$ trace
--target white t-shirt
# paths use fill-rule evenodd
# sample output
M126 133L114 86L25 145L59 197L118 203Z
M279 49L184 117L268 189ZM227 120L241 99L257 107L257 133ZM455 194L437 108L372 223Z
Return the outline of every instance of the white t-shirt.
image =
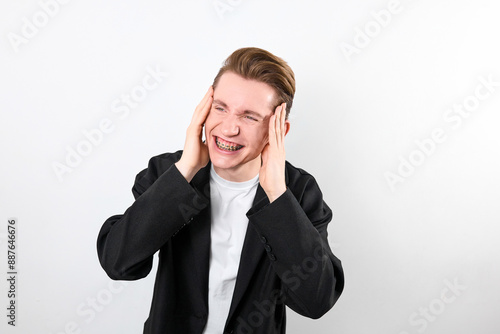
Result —
M241 253L248 224L246 213L251 207L255 196L259 181L259 175L248 181L242 182L231 182L220 177L215 171L212 164L210 181L211 197L211 248L210 257L208 303L209 310L207 323L203 334L219 334L223 331L230 308L238 271Z

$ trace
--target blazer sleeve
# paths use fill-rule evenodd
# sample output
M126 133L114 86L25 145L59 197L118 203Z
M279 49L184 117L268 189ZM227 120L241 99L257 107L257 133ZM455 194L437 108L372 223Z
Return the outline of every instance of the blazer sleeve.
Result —
M270 204L267 198L257 203L247 214L249 221L256 229L267 252L274 269L281 281L285 304L298 313L304 316L316 319L325 314L335 304L343 290L344 284L344 275L340 260L334 256L330 248L327 237L327 227L332 218L332 211L323 200L321 192L314 178L308 174L304 174L299 186L288 187L285 193Z
M135 198L134 203L122 214L113 216L105 221L99 233L97 243L97 250L100 263L110 278L124 280L135 280L147 276L151 269L153 260L153 255L180 230L191 221L195 215L208 205L209 200L188 183L174 164L178 159L174 153L151 158L147 168L137 175L132 191Z

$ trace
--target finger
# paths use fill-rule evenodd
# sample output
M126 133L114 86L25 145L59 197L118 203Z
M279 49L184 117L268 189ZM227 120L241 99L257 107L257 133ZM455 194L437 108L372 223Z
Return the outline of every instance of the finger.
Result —
M208 93L208 97L206 100L202 109L202 115L206 115L211 108L213 101L213 91L212 87L210 87ZM206 116L205 117L206 119Z
M209 89L200 103L196 108L193 117L192 122L198 125L202 125L205 121L212 104L213 98L213 89L211 85Z
M212 86L210 86L203 98L200 102L195 109L195 112L193 116L196 116L206 108L207 103L210 99L211 98L213 93L213 89Z
M279 148L281 144L281 131L281 117L283 113L283 109L282 106L284 105L281 105L277 107L275 114L276 120L275 118L275 122L276 142Z
M282 107L280 106L277 108L277 112L275 114L275 129L277 136L277 138L279 138L280 130L280 126L279 128L281 115L282 109Z
M281 116L280 123L280 136L279 140L281 141L281 144L283 144L285 135L286 133L285 121L286 117L286 103L283 103L282 106Z
M276 139L275 124L276 114L274 115L272 115L269 121L269 133L268 135L269 145L274 147L276 144Z
M286 103L283 103L282 112L281 123L282 133L284 134L286 131L285 125L286 117Z
M203 107L206 103L206 102L209 98L211 94L210 95L211 88L211 86L207 91L204 96L195 109L195 113L199 112Z

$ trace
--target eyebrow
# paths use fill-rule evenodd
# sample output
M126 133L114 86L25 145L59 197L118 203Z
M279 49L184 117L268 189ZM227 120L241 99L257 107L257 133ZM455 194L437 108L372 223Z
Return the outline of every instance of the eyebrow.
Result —
M243 114L247 115L251 115L256 116L262 119L266 118L259 113L255 111L249 110L245 110L244 109ZM212 104L216 104L220 105L225 108L228 108L227 104L224 102L218 99L214 99Z

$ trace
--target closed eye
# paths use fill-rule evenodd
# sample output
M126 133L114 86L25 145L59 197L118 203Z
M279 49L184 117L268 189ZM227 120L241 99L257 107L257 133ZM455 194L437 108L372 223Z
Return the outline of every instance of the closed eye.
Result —
M247 115L246 117L245 115L245 118L253 121L259 121L255 118Z

